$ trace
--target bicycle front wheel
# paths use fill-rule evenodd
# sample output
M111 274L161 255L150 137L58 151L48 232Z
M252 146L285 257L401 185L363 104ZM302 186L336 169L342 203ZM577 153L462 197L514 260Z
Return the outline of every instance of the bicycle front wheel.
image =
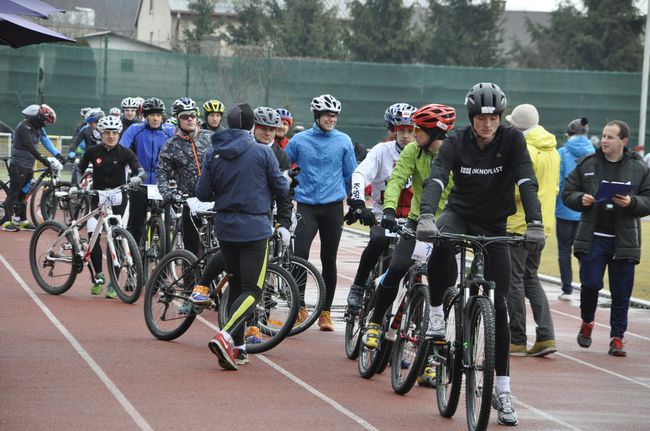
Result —
M200 278L200 270L196 262L198 257L186 250L176 250L164 256L149 277L145 292L144 315L147 328L158 339L168 341L178 338L187 331L195 319L196 313L191 302L187 299Z
M455 414L459 401L462 383L462 363L461 320L460 305L458 301L459 289L454 286L447 289L443 297L443 305L445 316L446 329L444 342L434 342L434 358L437 363L436 370L436 394L438 410L441 416L450 418Z
M123 228L116 227L111 230L112 239L115 249L115 256L111 253L110 248L107 243L107 262L109 274L113 288L121 300L126 303L134 303L140 296L144 282L143 277L142 260L136 242L130 233Z
M9 193L9 189L7 185L2 181L0 181L0 218L3 218L5 214L5 202Z
M469 430L483 430L487 428L491 409L491 399L494 381L495 359L495 319L494 308L488 298L479 297L473 305L471 316L470 339L467 347L470 353L466 379L466 399L467 421Z
M31 271L38 285L46 292L55 295L61 294L70 289L74 282L78 273L73 262L78 259L77 265L79 270L83 269L78 253L77 247L70 235L61 240L61 236L65 230L64 226L55 221L46 221L38 226L33 233L30 241L29 256Z
M141 240L143 252L143 273L147 279L160 260L166 253L165 229L163 221L161 217L155 216L151 218L144 235Z
M346 355L350 360L354 360L358 358L361 342L361 335L365 327L365 324L370 312L375 285L373 276L366 283L363 294L362 306L357 315L346 313L345 317L346 321L345 336L345 347Z
M425 360L428 343L425 339L429 318L429 294L427 286L423 284L414 284L411 294L404 306L404 311L400 328L397 334L391 362L391 383L394 391L399 394L406 394L411 390L418 376L422 373L423 365Z
M306 260L297 256L292 255L287 263L276 262L289 272L296 282L299 290L300 300L299 318L289 333L290 336L298 334L309 328L318 318L324 306L325 300L325 283L321 274L315 266Z

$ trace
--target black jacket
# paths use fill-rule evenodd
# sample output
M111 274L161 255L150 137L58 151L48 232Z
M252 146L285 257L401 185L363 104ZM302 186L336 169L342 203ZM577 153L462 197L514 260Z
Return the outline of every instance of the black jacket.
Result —
M13 138L11 154L11 163L15 166L27 169L33 169L35 160L38 160L45 165L49 165L47 158L38 152L38 145L40 141L41 131L43 124L34 118L22 120L17 126Z
M614 205L615 217L615 259L626 260L631 260L638 264L640 260L641 235L640 218L650 214L650 170L640 156L625 149L618 173L618 177L609 181L630 182L634 186L630 193L632 200L630 207L622 208ZM595 153L578 160L576 167L565 180L564 189L562 199L566 206L582 213L574 244L574 254L578 256L588 253L591 247L594 231L597 224L598 204L583 208L582 198L585 193L595 196L603 177L604 155L600 149Z

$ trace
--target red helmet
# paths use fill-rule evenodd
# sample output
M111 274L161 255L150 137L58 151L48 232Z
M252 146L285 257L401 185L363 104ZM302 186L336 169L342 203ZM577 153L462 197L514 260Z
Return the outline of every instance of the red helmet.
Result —
M45 125L50 125L56 123L56 114L54 110L50 106L46 104L41 104L38 111L38 115Z
M436 128L441 130L444 133L452 130L455 127L456 113L454 108L446 105L438 104L428 104L421 107L411 115L411 119L415 125L426 131L429 131Z

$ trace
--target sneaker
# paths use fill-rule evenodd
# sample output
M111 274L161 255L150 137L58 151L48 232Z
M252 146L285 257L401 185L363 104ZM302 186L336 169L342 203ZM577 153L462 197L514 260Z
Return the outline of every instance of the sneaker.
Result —
M594 326L594 322L587 323L583 321L579 332L577 336L577 341L580 347L587 348L591 346L592 341L591 334Z
M369 323L366 331L363 336L362 341L365 347L372 350L377 348L380 342L381 328L379 324L373 323Z
M608 354L613 356L622 357L626 357L626 352L623 347L624 342L623 338L616 337L612 337L610 343Z
M20 230L18 226L11 221L8 221L3 224L2 225L2 230L5 231L12 232L16 232Z
M112 299L113 299L117 298L117 294L113 286L110 283L107 285L107 289L105 294L105 298Z
M23 220L19 222L18 227L22 230L27 230L32 231L36 229L36 227L31 221L27 220Z
M91 285L90 293L93 295L100 295L103 290L105 281L103 274L99 273L101 274L97 274L92 286Z
M417 381L418 385L423 387L434 388L436 387L436 372L435 367L431 366L426 366L423 371L422 375L418 376Z
M309 316L309 313L306 307L305 308L304 306L299 308L298 314L295 321L294 326L295 327L299 326L301 324L306 321Z
M357 315L362 306L363 296L363 287L356 284L353 284L350 289L347 299L347 305L348 303L347 312L353 315Z
M446 327L445 323L444 316L440 315L434 315L430 317L426 334L426 339L445 339L445 331Z
M515 426L518 424L518 417L515 411L512 396L510 392L504 392L498 395L498 397L495 391L492 396L492 407L498 411L497 422L502 425Z
M228 341L221 332L217 332L214 338L209 343L209 348L218 358L219 365L223 368L229 370L237 370L238 368L234 354L235 354L232 342Z
M557 298L558 300L565 301L571 301L572 299L572 294L562 292Z
M195 304L210 304L209 288L206 286L200 284L195 286L190 296L190 301Z
M318 324L319 327L321 331L327 331L329 332L334 331L334 326L331 319L330 311L322 311L319 317Z
M557 348L556 343L554 339L549 339L551 340L536 341L534 345L526 352L528 356L539 357L543 357L556 352Z
M236 365L243 365L249 363L249 358L247 353L245 349L241 349L235 348L234 353Z
M258 344L262 343L263 340L259 337L260 331L261 330L257 327L255 326L251 326L246 328L245 333L245 339L246 343L251 344Z
M527 345L513 344L511 342L509 352L510 352L510 356L516 356L520 357L527 356L527 353L526 346Z

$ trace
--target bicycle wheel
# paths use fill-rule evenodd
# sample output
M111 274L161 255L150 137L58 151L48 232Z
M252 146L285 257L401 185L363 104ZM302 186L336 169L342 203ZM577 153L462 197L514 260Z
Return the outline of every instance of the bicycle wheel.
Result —
M391 352L393 342L386 339L385 337L387 326L387 318L382 319L382 329L378 347L375 349L368 349L361 340L359 343L359 352L357 360L358 364L358 370L361 377L368 379L375 375L382 365L385 367ZM363 336L368 325L370 316L373 311L369 312L367 317L364 317L362 329L360 335Z
M138 300L141 293L144 282L143 277L142 260L136 243L131 234L123 228L119 227L115 227L111 231L112 238L115 249L115 256L113 256L107 243L107 262L108 270L112 285L120 299L126 303L132 303Z
M143 254L143 273L147 279L160 260L166 253L165 229L163 219L158 216L152 216L148 224L147 229L141 239Z
M163 257L151 274L145 290L144 316L147 327L152 334L158 339L167 341L175 339L183 335L195 320L196 313L192 304L187 299L200 277L200 268L196 265L197 260L196 256L187 250L176 250Z
M466 378L466 399L467 421L469 430L483 430L487 428L491 409L491 399L494 381L495 359L495 317L493 305L488 298L478 297L472 308L471 318L470 337L467 347L470 353L469 362Z
M5 202L7 197L9 193L9 189L7 185L2 181L0 181L0 218L3 218L5 214Z
M358 358L361 340L361 334L365 328L364 323L365 322L371 307L371 302L375 287L374 280L375 277L370 277L364 288L362 306L357 315L353 315L346 313L345 346L346 355L350 360L354 360Z
M288 271L274 263L268 263L261 299L255 306L251 315L245 320L245 332L246 350L250 353L261 353L269 350L281 342L289 333L296 319L299 308L299 293L297 284ZM220 303L219 323L222 328L230 318L228 307L230 289L228 288L221 294Z
M391 363L391 383L394 391L399 394L406 394L411 390L417 378L422 372L427 350L428 342L425 340L429 317L429 294L427 286L423 284L415 284L406 300L402 320L393 349Z
M298 334L309 328L318 318L324 306L325 300L325 283L321 274L314 265L302 258L292 255L288 262L274 261L288 271L295 280L299 290L300 300L300 308L299 313L306 311L306 317L298 324L291 329L289 336Z
M29 204L30 215L33 224L37 226L47 220L53 220L56 212L56 198L50 177L46 176L37 181L33 186L31 193Z
M443 297L443 306L445 314L446 329L444 343L434 343L434 356L437 362L436 371L436 394L438 410L441 416L450 418L455 414L459 401L462 383L462 361L461 320L460 305L457 298L459 291L457 287L453 286L447 289Z
M46 221L38 226L33 233L30 242L29 253L30 267L37 284L46 292L55 295L62 294L71 288L79 271L83 268L81 260L78 256L78 249L76 244L69 235L64 238L60 238L66 227L55 221Z

